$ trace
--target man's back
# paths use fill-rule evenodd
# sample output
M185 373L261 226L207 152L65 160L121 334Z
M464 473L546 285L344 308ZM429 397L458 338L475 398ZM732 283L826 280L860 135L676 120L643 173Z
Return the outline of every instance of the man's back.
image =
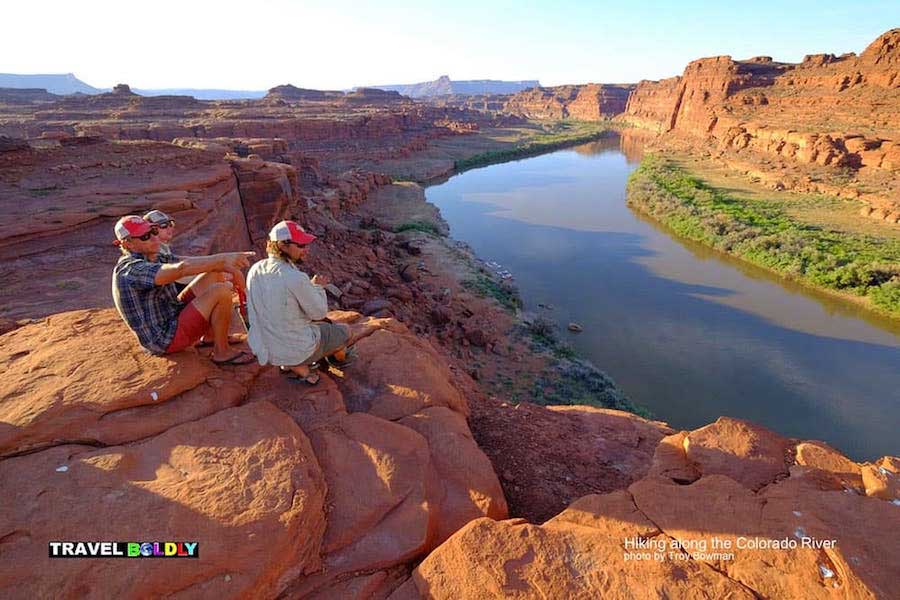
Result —
M253 264L247 278L247 300L250 329L248 343L261 364L299 365L314 353L319 341L319 331L310 322L324 318L327 311L327 301L324 290L312 284L308 276L295 266L279 258L270 257Z

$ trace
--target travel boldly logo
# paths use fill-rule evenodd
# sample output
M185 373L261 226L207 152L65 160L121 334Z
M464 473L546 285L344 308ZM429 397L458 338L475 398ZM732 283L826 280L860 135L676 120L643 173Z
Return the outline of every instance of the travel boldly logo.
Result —
M199 558L199 542L195 541L137 542L81 541L49 541L49 558Z

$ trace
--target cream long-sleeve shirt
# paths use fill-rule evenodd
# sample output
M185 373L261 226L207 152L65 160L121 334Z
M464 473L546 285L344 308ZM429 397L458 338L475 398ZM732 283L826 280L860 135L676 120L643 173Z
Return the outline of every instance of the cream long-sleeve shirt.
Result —
M322 287L312 284L308 275L294 265L279 258L270 257L253 264L247 276L247 306L250 325L248 343L261 364L271 364L289 366L301 364L313 354L319 344L320 332L311 322L325 319L328 310L326 292Z

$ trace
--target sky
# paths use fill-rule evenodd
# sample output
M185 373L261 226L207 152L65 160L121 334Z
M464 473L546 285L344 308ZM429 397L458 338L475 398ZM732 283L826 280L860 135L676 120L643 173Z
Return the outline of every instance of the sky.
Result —
M544 85L596 82L631 82L675 76L694 58L727 54L739 59L763 54L785 62L799 62L805 54L860 52L880 34L900 25L900 1L834 1L748 0L739 4L727 2L631 0L603 1L382 0L373 2L265 0L237 2L230 0L158 0L153 2L61 1L28 0L3 6L5 26L0 37L0 73L72 73L96 88L125 83L137 88L212 88L263 90L284 83L315 89L345 89L357 86L428 81L445 74L454 79L538 79Z

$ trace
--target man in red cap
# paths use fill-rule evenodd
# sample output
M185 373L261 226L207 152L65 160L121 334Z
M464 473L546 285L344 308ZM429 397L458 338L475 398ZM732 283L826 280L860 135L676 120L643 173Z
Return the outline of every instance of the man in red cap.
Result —
M250 323L248 343L261 364L275 364L289 369L302 381L311 384L318 383L318 374L309 366L327 357L341 366L349 364L350 359L345 349L353 343L350 326L323 321L328 311L326 293L323 287L329 283L322 275L315 275L311 278L298 267L308 253L308 245L317 238L292 221L282 221L274 226L270 232L267 247L268 258L258 262L251 267L247 279L248 314Z
M229 273L238 285L244 280L240 269L248 265L253 252L226 253L200 257L177 257L168 253L161 253L157 227L138 216L130 215L121 218L115 225L116 242L123 254L113 270L112 291L116 308L144 348L155 354L175 353L193 345L206 335L211 333L213 345L212 361L218 364L247 364L254 359L249 353L232 351L228 343L228 334L232 313L232 283L225 280L223 273ZM174 282L187 275L198 275L180 293Z

